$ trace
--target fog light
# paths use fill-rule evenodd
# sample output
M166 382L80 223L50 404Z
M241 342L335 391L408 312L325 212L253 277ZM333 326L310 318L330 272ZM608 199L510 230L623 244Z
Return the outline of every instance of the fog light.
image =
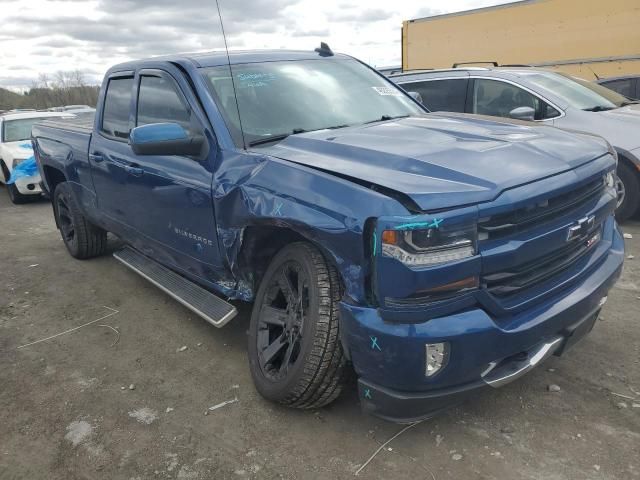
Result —
M445 366L448 355L448 343L445 342L441 343L425 344L426 362L425 375L429 377L434 375Z

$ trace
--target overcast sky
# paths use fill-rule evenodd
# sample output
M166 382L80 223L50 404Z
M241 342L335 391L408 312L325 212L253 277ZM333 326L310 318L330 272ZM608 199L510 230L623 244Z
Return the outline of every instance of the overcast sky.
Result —
M223 47L215 0L0 0L0 87L26 89L41 72L51 74L60 70L81 70L91 82L99 83L108 66L125 60L170 53L210 50ZM230 49L258 49L263 48L314 49L323 39L336 51L351 54L375 66L400 65L400 29L403 20L504 3L508 0L270 0L219 0Z

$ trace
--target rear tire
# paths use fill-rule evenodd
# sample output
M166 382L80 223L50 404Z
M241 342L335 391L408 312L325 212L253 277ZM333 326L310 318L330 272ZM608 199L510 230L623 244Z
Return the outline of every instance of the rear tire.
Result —
M263 397L286 406L304 409L318 408L327 405L338 397L344 384L348 370L339 335L339 302L342 292L338 274L317 249L309 244L300 242L292 244L282 249L273 259L264 275L256 296L251 319L248 350L250 370L257 389Z
M73 257L79 259L87 259L102 255L106 251L107 241L107 232L88 221L79 208L69 182L62 182L56 186L53 197L53 204L56 221L66 247Z
M616 210L616 217L618 221L622 222L633 216L638 209L640 200L640 180L638 171L635 170L624 161L620 161L617 168L617 176L624 186L625 196L623 201Z

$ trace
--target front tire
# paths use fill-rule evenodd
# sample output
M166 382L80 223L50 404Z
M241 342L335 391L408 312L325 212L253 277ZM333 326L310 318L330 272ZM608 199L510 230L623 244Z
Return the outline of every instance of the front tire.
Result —
M106 251L107 241L107 232L89 222L78 207L71 187L68 182L62 182L56 186L53 197L54 212L56 217L56 222L68 251L76 259L87 259L101 255Z
M30 199L28 195L24 195L19 192L14 184L8 184L11 176L3 160L0 160L0 167L2 170L2 174L4 178L4 181L10 200L13 204L22 204L27 203Z
M263 397L286 406L305 409L319 408L328 404L337 398L341 391L347 372L347 367L339 335L339 301L342 293L339 277L336 271L316 248L306 243L294 243L284 248L273 258L262 280L256 296L251 319L248 350L250 369L256 388Z
M618 207L616 211L616 219L621 222L626 220L633 216L638 209L640 200L640 181L638 172L633 169L626 162L619 162L617 169L617 175L624 188L624 198L622 202Z

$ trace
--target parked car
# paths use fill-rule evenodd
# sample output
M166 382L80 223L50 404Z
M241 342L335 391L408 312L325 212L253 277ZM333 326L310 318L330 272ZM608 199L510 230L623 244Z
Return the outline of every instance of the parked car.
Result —
M640 205L640 137L637 133L640 128L640 105L602 86L561 73L532 68L456 68L456 69L397 74L389 77L405 89L420 93L425 105L432 111L462 112L537 121L549 125L596 134L605 138L613 145L618 155L619 201L617 216L620 220L626 220L635 213Z
M81 118L65 124L48 120L33 127L32 139L45 188L51 195L57 224L69 253L80 260L105 253L107 230L119 236L128 247L115 253L116 258L219 328L233 318L237 310L220 296L254 303L248 333L249 367L258 391L267 399L296 408L319 408L337 398L349 370L354 367L363 409L385 418L406 421L431 415L488 386L498 387L518 378L552 354L559 355L590 331L622 266L625 246L613 216L616 203L614 150L601 138L533 124L445 114L431 114L382 75L351 57L334 54L326 45L314 52L288 51L240 52L228 56L219 52L157 58L116 65L106 73L93 125Z
M43 119L65 116L69 117L72 115L47 112L38 112L31 110L0 115L0 182L5 184L11 201L15 204L23 203L28 200L40 195L42 191L40 185L40 177L37 171L33 177L22 177L14 182L8 184L12 172L19 164L34 156L30 141L31 129L33 124Z
M629 75L625 76L621 76L598 79L597 83L618 93L632 100L640 100L640 75Z
M82 110L86 111L88 109L94 110L92 106L86 105L67 105L63 107L62 107L64 111L75 111Z
M65 114L66 113L72 114L77 117L83 116L86 116L92 119L95 114L96 110L95 108L87 107L85 108L69 109L65 110Z

